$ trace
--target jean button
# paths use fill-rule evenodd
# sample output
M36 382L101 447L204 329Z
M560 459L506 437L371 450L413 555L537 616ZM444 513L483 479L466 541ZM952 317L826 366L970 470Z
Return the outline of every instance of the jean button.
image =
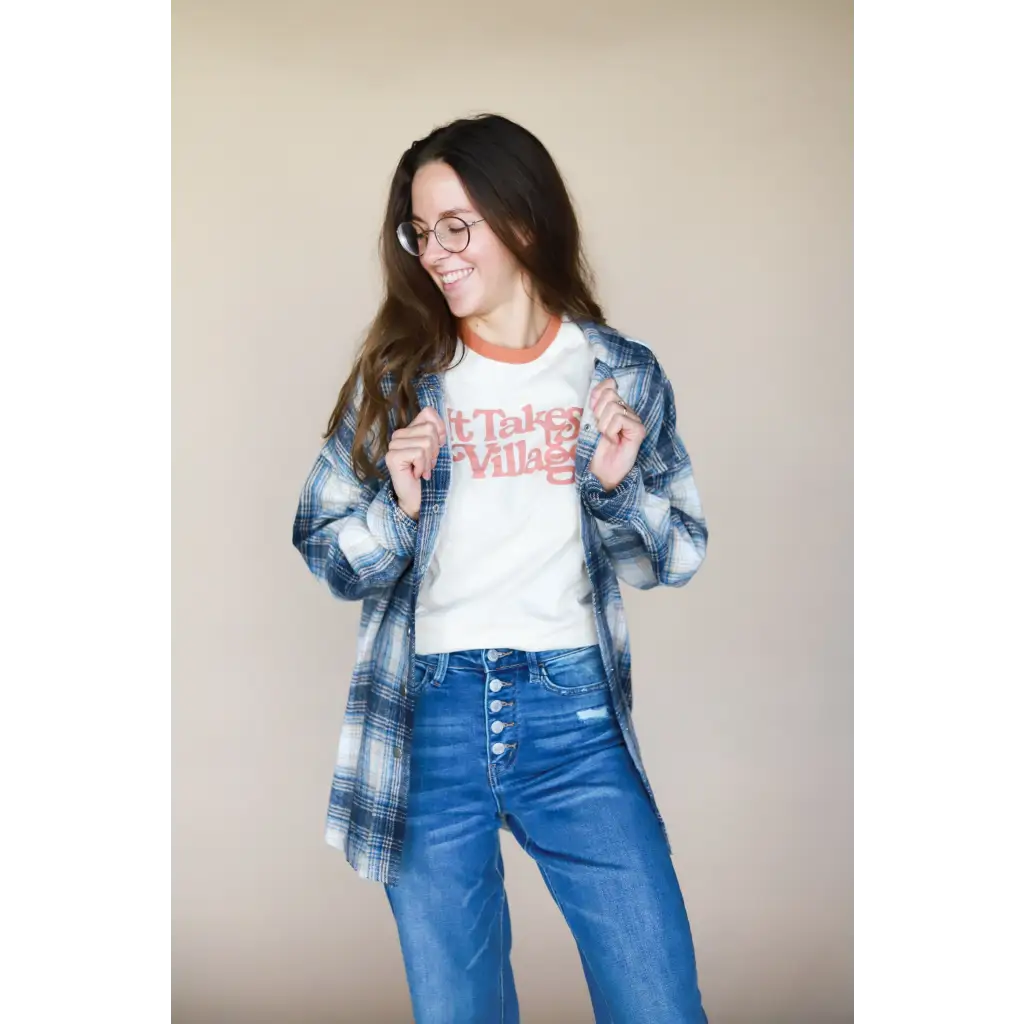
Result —
M499 742L492 744L491 750L493 754L498 755L503 754L506 748L506 744Z
M490 702L489 708L491 712L497 712L501 711L504 705L502 701L498 700L494 700Z
M487 653L487 658L491 663L495 662L499 659L499 655L498 651L494 649L490 649Z
M494 680L490 682L489 687L490 691L494 693L500 692L503 687L503 683L498 680Z
M491 731L496 734L500 733L506 728L505 723L498 721L494 721L491 726Z

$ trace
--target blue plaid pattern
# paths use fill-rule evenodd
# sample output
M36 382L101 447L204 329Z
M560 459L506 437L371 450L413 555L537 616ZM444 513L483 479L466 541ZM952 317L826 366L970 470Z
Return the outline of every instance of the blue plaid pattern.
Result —
M419 523L402 513L390 482L357 480L350 461L355 427L354 404L323 448L303 488L293 528L293 542L313 572L338 598L363 601L356 658L336 761L326 826L326 842L344 851L349 862L362 877L390 884L398 882L408 793L414 703L407 691L415 652L414 617L417 590L434 551L450 482L451 452L445 444L430 480L423 481ZM632 724L631 659L620 581L642 589L658 585L681 586L690 580L705 557L707 531L687 452L677 433L673 390L656 358L646 346L605 326L579 322L595 354L593 386L613 375L621 398L640 416L648 430L635 466L619 486L607 494L588 468L599 436L587 401L577 444L576 473L586 565L593 590L599 644L611 686L613 705L630 753L654 803ZM431 406L445 419L442 377L428 374L416 382L420 407Z

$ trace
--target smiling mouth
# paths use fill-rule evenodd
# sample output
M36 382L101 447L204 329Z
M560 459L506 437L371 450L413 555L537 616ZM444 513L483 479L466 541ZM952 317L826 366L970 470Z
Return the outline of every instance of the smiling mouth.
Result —
M452 288L472 274L475 268L466 268L440 275L440 279L445 290Z

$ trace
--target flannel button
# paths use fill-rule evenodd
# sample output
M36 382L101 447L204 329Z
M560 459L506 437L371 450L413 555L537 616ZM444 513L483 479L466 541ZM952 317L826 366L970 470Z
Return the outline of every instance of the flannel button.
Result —
M401 758L402 754L402 748L396 745L393 749L393 755L396 759Z

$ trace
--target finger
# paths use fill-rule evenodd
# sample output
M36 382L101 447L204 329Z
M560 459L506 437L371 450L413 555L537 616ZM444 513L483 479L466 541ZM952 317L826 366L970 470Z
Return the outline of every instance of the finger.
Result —
M602 407L609 402L619 402L624 404L618 390L618 385L614 378L608 378L595 390L596 396L594 402L595 407L599 406Z
M417 422L423 420L431 420L435 422L439 425L443 425L443 421L440 415L434 407L428 405L421 408L412 422Z
M392 435L392 440L413 438L414 439L429 439L439 444L443 443L443 435L439 438L439 431L435 424L425 421L402 428L396 429Z
M436 456L436 449L429 439L394 439L388 453L394 458L399 468L406 468L416 465L420 471L433 467Z
M616 391L604 392L599 404L595 410L595 418L599 420L602 415L606 415L609 409L620 409L625 414L637 418L635 413L626 404L620 397Z
M603 414L597 419L598 431L604 436L611 438L616 438L621 430L621 416L614 408L606 409Z
M595 418L599 418L610 408L618 407L625 408L625 404L623 403L616 390L604 390L594 408Z
M397 432L393 435L388 450L404 451L415 450L423 450L426 454L431 466L435 465L439 454L439 443L435 432L432 427L418 430L414 435L407 432Z
M410 469L414 477L418 479L422 479L426 477L426 467L428 464L424 453L420 451L411 458L409 464Z
M446 438L443 421L434 409L426 407L417 415L412 424L401 431L396 431L393 437L424 439L429 440L432 452L429 467L425 477L429 479L429 470L436 466L439 455L440 447L444 445Z
M413 433L396 431L389 443L389 450L396 449L425 448L433 450L437 450L437 440L436 433L430 429Z
M439 444L443 444L446 434L444 421L434 408L427 406L422 409L412 422L416 425L428 424L434 429L437 435Z
M641 419L615 406L611 406L598 421L599 432L603 435L616 438L622 436L635 439L638 433L642 433L644 428Z
M427 406L420 410L416 417L412 420L412 424L419 424L428 423L443 432L444 428L444 422L441 417L434 408Z
M414 464L417 453L413 450L405 450L393 448L388 451L385 457L385 463L390 473L394 475L408 471L416 475L414 471Z
M396 452L401 465L414 471L416 476L429 479L436 462L435 458L429 449L415 448Z
M617 393L617 384L614 378L607 378L594 387L591 393L591 405L593 409L603 397L609 393Z

